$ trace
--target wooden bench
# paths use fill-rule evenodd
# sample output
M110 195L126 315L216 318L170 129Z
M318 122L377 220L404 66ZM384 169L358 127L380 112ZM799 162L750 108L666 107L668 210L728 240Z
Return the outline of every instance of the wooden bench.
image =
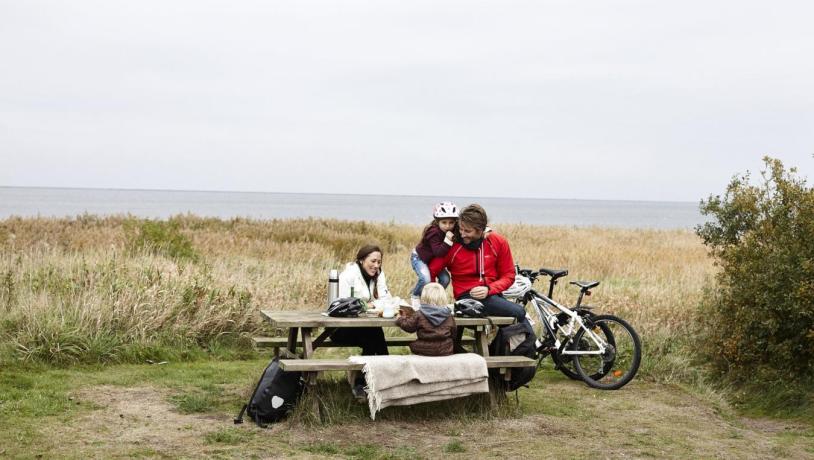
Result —
M288 371L297 371L306 373L308 384L313 388L316 384L316 378L318 372L329 371L359 371L363 370L363 364L353 363L345 359L281 359L280 364L281 369ZM537 360L522 356L490 356L484 358L489 369L497 368L505 381L511 380L511 368L530 367L537 367ZM490 392L490 403L493 408L497 406L499 401L506 397L500 387L490 380L489 384ZM314 407L318 414L319 409Z
M279 349L287 349L287 338L283 337L252 337L255 348L262 349L272 348L275 356L279 356ZM416 336L400 336L398 337L386 337L386 342L387 346L406 346L416 340ZM339 347L348 346L334 343L328 337L319 347ZM461 337L461 344L472 346L475 342L474 337ZM301 340L296 343L298 348L303 348L303 343Z
M333 371L343 371L362 370L364 365L350 362L346 359L283 359L279 361L281 369L288 371L310 372ZM522 356L490 356L484 358L488 368L497 368L503 370L508 370L519 367L533 367L537 365L537 361L533 359Z

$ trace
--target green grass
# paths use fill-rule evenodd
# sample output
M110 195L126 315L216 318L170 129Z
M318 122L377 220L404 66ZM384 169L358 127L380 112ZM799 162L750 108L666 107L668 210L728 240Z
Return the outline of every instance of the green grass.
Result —
M814 382L806 383L794 383L779 381L772 385L762 382L758 385L748 384L732 387L726 389L734 404L742 413L757 417L764 416L791 419L805 419L814 420Z
M212 411L215 405L215 399L206 394L186 394L174 397L172 399L180 412L185 414L198 413L203 413Z
M211 433L207 433L204 437L206 443L211 444L217 444L236 445L245 442L253 437L254 433L244 430L233 428L225 428Z
M337 455L341 453L341 451L335 444L323 442L307 445L302 448L304 451L316 454Z
M449 453L461 453L466 452L466 449L461 441L457 440L453 440L448 443L444 446L443 451Z

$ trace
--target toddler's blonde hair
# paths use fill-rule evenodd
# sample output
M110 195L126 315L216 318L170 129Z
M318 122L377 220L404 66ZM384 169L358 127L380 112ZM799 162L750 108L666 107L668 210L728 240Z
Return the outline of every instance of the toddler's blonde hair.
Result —
M422 304L425 304L439 306L443 306L447 304L448 300L445 288L441 284L434 282L425 285L422 290L420 300Z

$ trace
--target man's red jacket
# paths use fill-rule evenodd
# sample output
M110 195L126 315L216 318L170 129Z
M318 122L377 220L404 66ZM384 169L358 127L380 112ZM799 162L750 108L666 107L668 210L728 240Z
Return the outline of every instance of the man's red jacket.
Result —
M456 243L451 247L444 260L445 265L449 271L452 278L453 292L456 299L477 286L485 286L489 288L488 295L500 294L514 283L515 277L515 270L513 258L509 245L505 238L494 232L489 232L484 236L484 240L479 249L473 251L466 248L460 243Z

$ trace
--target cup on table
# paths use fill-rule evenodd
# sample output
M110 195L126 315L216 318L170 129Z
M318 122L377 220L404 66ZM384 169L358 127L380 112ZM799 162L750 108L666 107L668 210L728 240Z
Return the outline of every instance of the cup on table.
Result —
M385 318L393 318L395 315L395 307L394 303L390 302L388 302L383 306L383 310L382 317Z

